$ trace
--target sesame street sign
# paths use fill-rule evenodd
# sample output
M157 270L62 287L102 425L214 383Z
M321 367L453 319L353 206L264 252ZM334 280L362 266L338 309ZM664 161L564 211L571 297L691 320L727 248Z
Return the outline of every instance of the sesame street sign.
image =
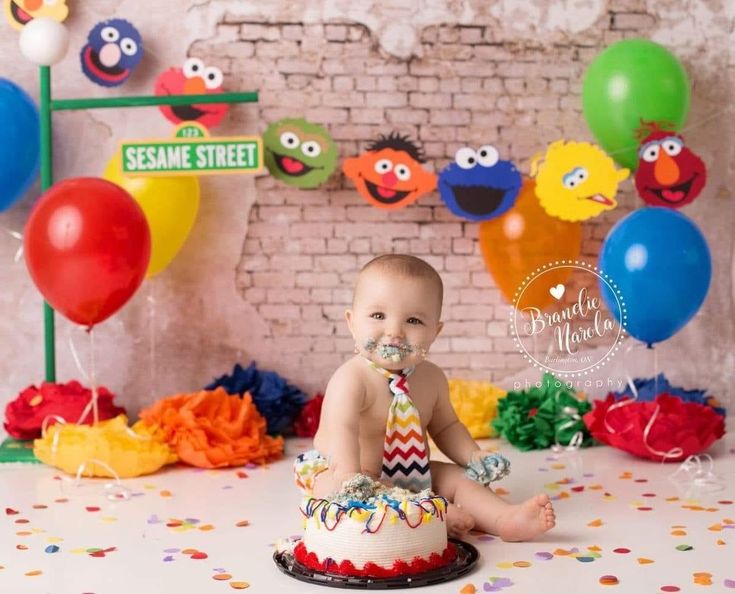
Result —
M183 135L177 137L157 140L123 141L120 147L122 174L128 176L242 174L256 174L261 172L263 168L262 138L249 136L213 138L201 136Z

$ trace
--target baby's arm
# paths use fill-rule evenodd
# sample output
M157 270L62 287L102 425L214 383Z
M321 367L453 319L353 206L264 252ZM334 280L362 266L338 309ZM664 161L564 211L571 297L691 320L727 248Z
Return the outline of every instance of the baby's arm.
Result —
M321 416L321 430L327 429L329 452L321 452L329 457L329 470L333 473L334 483L337 487L361 471L359 444L359 420L365 397L365 388L348 366L341 366L329 381L325 394Z
M449 398L449 389L447 380L443 373L439 371L437 381L439 388L439 394L433 410L432 417L427 427L429 433L436 444L445 455L458 465L465 467L470 463L472 454L480 449L472 438L467 429L459 420Z

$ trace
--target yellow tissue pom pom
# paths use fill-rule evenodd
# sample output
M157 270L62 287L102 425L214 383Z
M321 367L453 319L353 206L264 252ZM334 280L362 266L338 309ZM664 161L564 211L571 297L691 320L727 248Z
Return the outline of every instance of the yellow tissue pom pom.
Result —
M506 395L505 391L488 382L457 379L449 379L450 400L460 420L468 429L474 439L490 437L496 435L490 423L497 416L497 401Z
M34 455L45 464L56 467L70 474L76 474L81 466L85 464L83 476L106 477L113 477L111 470L121 479L154 473L164 465L176 461L176 457L167 444L160 439L137 432L128 427L127 419L123 414L112 419L93 425L55 424L49 427L43 437L34 441Z

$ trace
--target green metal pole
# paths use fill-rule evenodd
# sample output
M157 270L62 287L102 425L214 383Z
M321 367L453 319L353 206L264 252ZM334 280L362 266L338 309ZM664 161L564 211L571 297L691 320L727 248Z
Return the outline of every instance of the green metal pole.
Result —
M51 110L50 103L51 93L50 66L40 66L40 132L41 162L41 188L44 193L53 183L53 168ZM55 337L54 310L45 301L44 306L45 354L45 368L46 382L56 382Z
M163 105L190 105L228 103L253 103L258 101L258 92L233 92L231 93L188 95L135 96L59 99L51 101L51 107L53 111L123 107L139 107Z

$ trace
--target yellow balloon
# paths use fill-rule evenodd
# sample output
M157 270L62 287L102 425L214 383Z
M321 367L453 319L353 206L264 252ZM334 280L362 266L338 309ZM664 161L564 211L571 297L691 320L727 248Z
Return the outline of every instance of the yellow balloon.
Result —
M157 274L167 267L177 254L186 240L194 224L199 207L200 197L199 181L196 176L138 177L124 176L121 172L120 158L117 154L110 160L103 174L104 178L122 187L133 197L143 210L151 231L151 257L147 272L149 278Z

